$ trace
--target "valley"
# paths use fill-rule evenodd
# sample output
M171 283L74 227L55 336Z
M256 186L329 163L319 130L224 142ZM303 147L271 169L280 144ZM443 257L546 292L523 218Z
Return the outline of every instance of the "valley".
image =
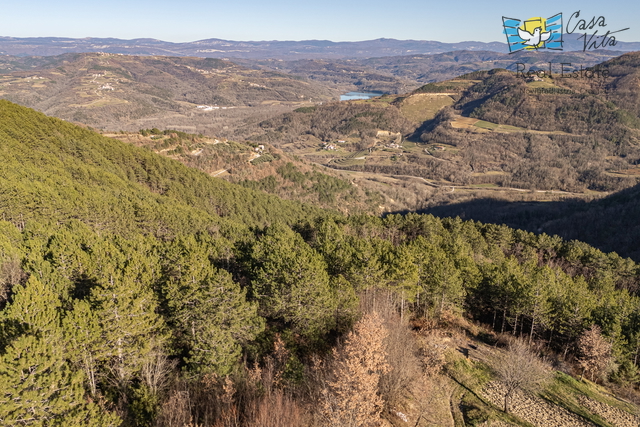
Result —
M348 73L337 60L327 63L295 59L309 74L274 68L266 61L86 53L12 60L0 76L0 306L0 385L0 424L21 425L25 413L63 425L178 427L328 427L469 426L633 426L640 417L639 370L640 269L638 263L640 165L640 53L575 55L601 64L612 76L604 81L520 78L500 57L467 74L486 53L465 52L421 57L354 60ZM339 102L340 94L378 90L378 96ZM415 61L432 70L420 76L404 65Z
M345 209L365 210L372 213L412 211L487 197L524 201L591 200L635 184L636 137L633 123L627 122L594 132L583 124L592 118L579 117L572 127L554 125L552 121L526 122L499 112L506 92L497 96L496 91L509 87L509 98L559 111L567 108L560 102L586 96L589 103L630 102L616 97L622 90L596 89L576 79L540 79L526 82L515 74L480 70L500 66L513 69L515 63L526 62L531 69L551 61L586 61L589 65L610 57L610 52L548 53L535 58L527 53L514 56L487 52L461 52L444 54L346 61L306 60L276 62L239 60L240 65L228 60L179 57L134 57L110 54L70 54L44 59L17 59L13 62L30 66L33 71L14 71L0 76L0 96L77 123L97 128L109 135L118 130L135 136L140 129L161 129L229 141L249 152L259 145L265 145L284 160L254 164L216 154L213 146L186 144L178 154L178 146L144 143L155 151L233 182L259 181L271 176L280 184L254 184L281 196L306 199L300 192L275 190L284 183L275 170L289 162L306 171L322 166L317 173L340 177L355 194L365 189L375 195L366 203L345 204ZM361 100L335 102L341 93L370 87L390 93ZM476 70L471 74L459 74L451 79L421 84L426 78L399 72L403 70L420 70L432 78L442 71L450 74ZM535 93L540 86L572 91L575 95ZM589 131L598 141L598 148L586 149ZM626 118L627 104L611 113ZM612 82L629 80L629 76L612 76ZM385 85L394 81L403 83L393 89ZM612 139L622 138L628 142L611 144ZM572 160L550 162L553 157ZM366 86L357 83L364 78L369 82ZM584 147L575 151L576 142Z

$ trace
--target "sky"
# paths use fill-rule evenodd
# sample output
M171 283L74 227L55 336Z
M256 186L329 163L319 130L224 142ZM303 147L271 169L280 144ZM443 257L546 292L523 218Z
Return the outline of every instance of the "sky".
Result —
M640 41L640 1L565 0L561 2L524 1L414 0L330 0L310 1L276 0L270 1L248 0L185 0L181 1L119 0L112 1L30 0L21 2L0 0L0 37L110 37L123 39L150 38L174 42L185 42L214 38L243 41L256 40L309 40L356 41L386 38L441 41L445 42L476 41L506 41L502 31L502 17L525 19L538 16L549 17L562 11L565 21L577 10L587 23L594 17L604 16L606 27L594 27L589 33L630 29L619 34L619 41Z

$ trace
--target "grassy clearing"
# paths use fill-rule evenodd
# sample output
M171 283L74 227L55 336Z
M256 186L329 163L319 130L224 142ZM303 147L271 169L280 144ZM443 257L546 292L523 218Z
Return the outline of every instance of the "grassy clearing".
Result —
M500 125L482 120L478 120L474 125L478 127L486 129L493 130L497 129Z
M483 363L467 359L453 350L447 354L447 363L445 367L445 372L458 386L452 397L452 404L455 426L471 426L492 425L488 423L496 421L526 427L533 427L532 425L510 414L505 413L495 406L481 397L480 392L487 383L495 378L489 366Z
M388 95L383 95L379 97L370 98L365 100L358 100L363 102L360 103L365 103L382 104L385 106L387 106L395 101L399 97L396 95L392 95L386 94Z
M452 105L454 101L451 96L425 93L412 95L401 102L400 109L401 113L408 119L414 122L419 123L433 119L440 109L446 106Z
M551 387L548 388L547 393L544 397L550 399L559 399L572 400L578 406L576 398L582 395L598 401L631 414L635 414L635 406L614 397L610 396L608 392L596 384L586 380L580 381L564 373L558 372Z
M558 86L554 84L547 81L535 81L531 82L528 82L527 85L530 88L558 88Z

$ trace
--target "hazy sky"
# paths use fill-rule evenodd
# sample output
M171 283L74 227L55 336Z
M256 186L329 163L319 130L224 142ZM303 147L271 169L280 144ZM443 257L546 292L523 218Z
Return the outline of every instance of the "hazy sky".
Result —
M599 33L630 27L628 31L621 33L618 39L622 41L640 41L640 1L567 0L560 2L511 1L399 0L330 0L308 1L279 0L269 1L247 0L194 0L172 1L127 0L105 1L38 0L16 1L0 0L0 36L25 37L55 36L80 38L84 37L151 38L177 42L193 41L211 38L235 40L296 40L319 39L337 41L352 41L386 38L428 40L455 42L470 40L485 41L505 41L501 26L503 16L525 19L538 16L548 17L562 11L566 19L578 9L587 22L594 16L604 16L608 27L599 29Z

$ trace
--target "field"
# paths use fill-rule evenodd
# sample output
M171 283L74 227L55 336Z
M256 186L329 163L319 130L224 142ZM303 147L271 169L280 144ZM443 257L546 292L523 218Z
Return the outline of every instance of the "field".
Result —
M540 134L559 134L568 135L567 133L559 131L544 131L532 130L514 126L493 123L475 118L467 117L456 115L451 122L451 127L458 129L467 129L479 133L492 132L505 133L526 132Z
M420 123L434 118L438 111L442 108L454 104L454 100L450 95L426 93L420 93L409 96L400 103L400 110L405 117L414 122Z

